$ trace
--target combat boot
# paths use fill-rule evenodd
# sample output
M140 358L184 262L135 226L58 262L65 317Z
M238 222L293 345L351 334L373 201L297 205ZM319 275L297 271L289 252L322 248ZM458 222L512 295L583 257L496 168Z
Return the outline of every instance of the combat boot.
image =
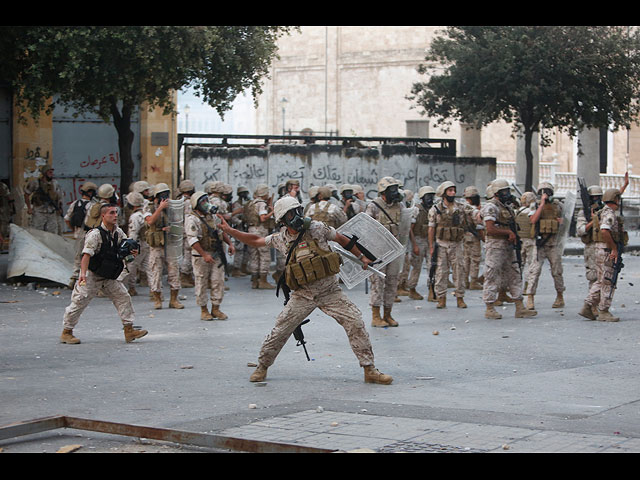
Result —
M435 297L435 295L432 289L430 287L428 290L428 294L427 301L430 302L435 302L437 301Z
M178 294L179 290L171 290L170 302L169 303L169 308L179 309L183 309L184 305L179 302L178 298Z
M259 364L257 368L255 370L250 377L250 381L253 382L260 382L265 380L267 373L267 367L265 367Z
M483 286L478 280L478 278L471 278L468 289L471 290L483 290Z
M268 282L266 276L266 274L262 274L258 276L258 280L257 287L259 289L275 289L276 287Z
M486 305L485 318L492 319L501 319L502 315L498 312L495 309L494 304L490 303L487 303Z
M151 293L152 299L154 302L154 308L157 309L162 309L162 299L161 292L157 292L153 291Z
M422 300L425 298L417 292L415 288L410 288L409 291L409 298L416 300Z
M597 320L607 322L618 322L620 317L616 317L611 314L608 309L603 309L605 310L599 310Z
M557 292L557 295L555 300L553 304L552 303L552 308L563 308L565 305L562 292Z
M463 299L463 297L457 297L457 307L460 308L467 308L467 306Z
M509 296L506 291L501 289L500 291L499 289L498 301L502 303L499 304L506 303L514 303L514 300L510 297Z
M211 315L215 318L219 320L225 320L229 317L221 311L219 309L219 305L212 305L211 311Z
M527 295L527 306L526 304L527 309L531 310L535 310L534 299L534 295L530 295Z
M132 287L128 289L128 292L131 297L136 296L138 295L136 290L135 287Z
M125 342L129 343L136 339L144 337L148 333L146 330L142 330L134 329L133 325L129 324L124 326L123 331L124 329Z
M390 375L383 374L373 366L364 366L364 379L365 383L371 383L388 385L392 383L393 379Z
M409 296L409 291L406 286L406 284L407 283L403 282L402 283L398 285L396 294L398 295L396 296Z
M233 267L231 275L233 277L243 277L247 275L240 269L241 268Z
M578 314L589 320L597 320L597 316L594 312L594 308L589 304L585 302L582 308Z
M194 287L194 284L193 279L191 275L185 273L181 273L180 275L181 283L182 288L189 288Z
M391 315L392 307L387 307L385 306L382 320L389 326L394 327L396 327L400 324L393 319Z
M73 337L72 329L70 329L64 328L60 340L61 343L70 344L79 344L81 343L79 339L74 336Z
M515 300L515 308L516 306L515 315L516 318L526 318L536 316L537 312L533 309L525 308L525 307L523 302L521 298L520 300Z
M201 306L201 320L205 321L209 321L214 320L214 318L208 310L208 308L206 305L202 305L204 306Z
M446 308L446 294L438 297L437 296L437 301L438 303L436 308L441 309Z
M257 289L258 287L258 275L256 274L252 274L251 277L251 285L252 289Z
M374 327L386 327L389 325L381 318L380 313L380 307L378 306L372 306L372 321L371 326Z

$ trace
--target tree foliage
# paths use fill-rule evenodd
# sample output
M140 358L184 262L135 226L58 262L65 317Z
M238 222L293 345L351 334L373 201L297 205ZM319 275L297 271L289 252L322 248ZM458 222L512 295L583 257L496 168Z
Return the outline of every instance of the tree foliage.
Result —
M436 124L447 126L454 120L480 127L499 120L510 123L524 134L527 163L526 189L531 190L532 164L531 138L534 132L540 133L543 144L550 140L544 136L544 129L556 127L574 136L581 128L607 127L616 130L636 122L639 113L640 73L640 40L637 32L629 27L603 26L455 26L445 28L444 35L434 38L423 64L418 67L419 74L430 75L427 81L415 83L408 98L414 101L423 113L435 118Z

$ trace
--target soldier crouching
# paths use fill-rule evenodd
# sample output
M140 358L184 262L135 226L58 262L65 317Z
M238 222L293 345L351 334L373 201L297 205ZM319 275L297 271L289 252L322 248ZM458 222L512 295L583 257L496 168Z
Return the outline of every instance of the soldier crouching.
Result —
M133 325L135 318L131 298L124 284L117 279L124 267L124 261L119 253L119 247L122 241L127 238L123 230L117 227L118 211L117 206L108 204L101 207L102 222L100 226L91 230L86 234L78 281L74 286L70 304L65 310L63 321L63 332L60 338L61 343L72 344L77 344L81 341L73 335L73 330L77 324L80 316L91 300L97 295L100 290L113 301L124 328L124 334L126 342L130 342L147 334L147 330L134 330Z
M275 325L261 346L258 366L251 376L249 381L258 382L266 378L267 370L274 362L280 351L294 331L315 308L320 308L323 312L332 317L344 328L352 349L364 371L364 380L368 383L390 384L393 378L380 372L375 368L372 346L359 309L342 291L335 276L339 271L340 259L337 253L331 251L328 241L335 241L347 249L350 240L323 223L303 217L302 206L294 197L284 197L276 202L274 209L276 223L284 225L276 233L263 237L233 229L223 221L220 226L224 232L253 247L275 247L288 257L284 274L279 283L288 298L288 292L292 291L291 295L285 302L285 308L277 317ZM370 262L354 244L350 251L362 260L364 269Z

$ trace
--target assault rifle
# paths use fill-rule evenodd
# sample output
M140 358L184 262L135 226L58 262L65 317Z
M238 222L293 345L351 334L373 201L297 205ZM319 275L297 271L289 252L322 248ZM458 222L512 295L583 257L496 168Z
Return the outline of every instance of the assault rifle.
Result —
M54 208L61 216L64 216L63 210L62 210L61 206L55 203L51 198L48 193L46 193L42 187L43 186L39 186L35 193L48 204Z
M585 181L582 177L578 177L577 179L579 187L581 200L582 200L583 208L584 215L587 223L591 221L591 202L587 187Z
M522 277L522 258L521 254L522 246L522 241L518 233L518 226L514 219L509 221L509 226L510 230L514 233L516 237L516 241L513 247L515 251L516 257L516 262L519 268L521 279Z
M429 275L428 287L431 294L434 299L436 298L435 287L437 264L438 251L439 247L437 241L434 246L433 252L431 256L431 262L430 266Z
M301 326L307 323L309 323L310 319L306 319L297 326L293 333L294 337L297 342L297 346L303 346L308 362L310 359L306 347L306 342L304 339L304 335Z
M624 249L624 245L622 241L616 242L618 255L614 264L613 265L613 273L611 278L604 278L611 283L611 290L609 296L610 299L613 295L613 291L617 288L617 284L618 276L620 272L624 266L623 262L622 255Z

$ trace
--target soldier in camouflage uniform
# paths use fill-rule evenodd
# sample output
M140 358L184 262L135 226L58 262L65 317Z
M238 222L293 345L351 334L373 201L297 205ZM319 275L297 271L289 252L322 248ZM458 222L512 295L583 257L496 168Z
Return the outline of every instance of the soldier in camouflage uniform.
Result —
M154 301L154 309L162 309L162 279L164 264L166 264L171 295L168 308L183 309L184 305L179 302L178 296L181 285L178 259L167 257L164 252L167 239L167 233L170 227L166 210L169 206L170 190L168 184L160 183L154 186L154 202L150 205L148 210L150 214L145 217L146 227L145 238L150 247L148 263L148 273L150 290Z
M287 196L291 196L301 202L300 182L296 179L289 179L284 184L283 188L278 192L282 191L280 198ZM276 249L275 252L275 259L276 269L272 276L276 284L284 271L286 259L280 251Z
M40 167L41 176L37 179L30 180L25 187L24 196L28 214L32 215L31 220L31 226L36 229L45 231L56 234L62 234L61 227L59 220L62 215L62 205L63 193L53 174L54 170L50 165L44 165Z
M386 275L384 279L377 275L370 276L371 283L370 302L372 310L372 327L395 327L399 324L391 315L397 292L399 274L403 259L399 258L380 269ZM387 176L379 180L377 186L379 196L368 204L365 212L380 223L398 239L402 210L402 197L399 191L399 181L393 177ZM383 305L383 317L380 316L380 305Z
M64 219L68 227L73 230L74 242L74 250L75 254L74 261L74 269L68 285L72 290L80 271L80 264L82 257L82 253L84 242L84 238L86 233L84 220L92 205L96 203L95 196L98 189L97 185L92 182L85 182L80 188L81 198L76 200L70 204Z
M357 197L355 195L354 186L349 184L342 184L339 191L342 198L341 199L340 205L348 220L352 218L359 213L364 212L366 205L362 202L358 201Z
M336 278L341 262L338 254L331 251L328 242L335 241L347 249L350 240L321 222L304 220L302 206L294 197L284 197L275 203L276 221L285 225L275 233L264 237L232 229L224 221L221 228L228 234L256 248L264 246L278 248L287 256L291 253L287 266L284 281L291 296L287 298L284 310L278 315L275 325L263 343L259 354L257 367L249 381L258 382L265 380L268 368L274 363L277 356L296 328L317 308L335 319L345 330L352 349L364 371L364 380L369 383L390 384L393 378L380 372L375 368L372 346L359 309L341 290ZM370 262L354 245L350 251L362 260L365 268ZM316 280L306 280L312 277Z
M273 210L271 207L271 199L269 196L269 187L265 184L259 184L254 191L253 200L249 202L245 208L245 220L247 224L249 233L259 236L266 237L269 233L269 229L270 221L273 216ZM275 289L275 286L269 283L266 277L268 275L271 259L271 255L270 248L266 246L255 248L249 245L250 258L249 265L249 271L251 272L252 288L257 289Z
M469 186L464 189L463 195L467 203L464 205L464 209L466 217L467 230L464 234L463 246L464 258L464 274L465 288L472 290L482 290L482 286L478 279L482 254L482 242L484 239L484 227L482 222L479 217L480 203L480 195L478 189L474 186Z
M151 214L143 210L145 204L145 200L141 193L133 191L127 195L127 202L131 207L131 212L129 216L129 221L127 233L128 237L136 241L142 246L143 238L146 224L145 217ZM128 290L130 296L136 296L137 292L135 288L138 274L141 269L146 267L149 251L149 246L144 242L146 247L144 252L141 247L140 251L133 261L129 263L125 267L128 273L123 281Z
M556 291L556 298L551 308L560 308L564 307L563 293L565 289L563 277L562 256L557 244L559 227L562 222L562 204L557 200L553 198L553 185L547 182L542 182L537 189L540 197L540 203L536 210L530 209L530 222L534 226L536 237L536 256L530 264L527 279L527 308L534 309L534 298L542 268L545 258L549 261L551 273Z
M318 187L318 192L316 196L317 201L309 207L305 214L314 220L322 222L334 228L338 228L348 220L344 210L330 201L331 197L331 191L328 186Z
M61 343L72 344L80 344L80 340L73 335L73 330L77 324L80 316L91 300L99 291L103 291L112 301L123 324L125 340L129 342L146 335L148 331L134 329L133 324L135 317L131 299L124 284L117 279L118 273L117 265L122 270L123 260L117 256L117 250L121 241L127 237L123 230L117 227L118 209L116 205L105 204L101 206L101 221L100 226L87 232L83 249L83 256L78 281L74 286L70 304L65 310L63 320L63 331L60 338Z
M588 319L609 322L618 322L619 318L612 315L609 311L615 289L611 281L614 274L614 264L621 253L619 245L626 246L628 239L628 235L624 228L623 220L617 213L620 207L621 199L621 192L617 189L609 189L604 192L602 199L605 206L594 214L591 231L595 249L595 259L597 276L596 280L591 286L582 309L579 314Z
M206 192L196 192L191 198L191 212L185 219L185 230L189 247L193 249L192 259L195 283L196 302L201 307L201 320L211 320L216 319L225 320L229 317L219 309L224 295L224 282L225 278L223 241L227 243L231 256L235 251L234 246L227 236L218 229L218 217L211 213L211 206L208 202L208 198ZM208 289L212 305L210 313L207 306L208 302L207 295Z
M191 259L191 249L188 245L185 231L183 231L183 253L180 265L180 270L181 284L182 288L189 288L194 286L193 269ZM181 181L178 187L179 192L176 199L184 199L184 218L191 213L191 197L195 192L195 185L189 178Z
M525 308L522 297L522 273L516 259L516 253L514 247L518 238L514 232L515 226L515 214L509 204L511 195L510 186L506 180L498 179L492 183L493 193L492 198L482 207L481 214L485 227L485 261L483 291L483 300L486 306L485 317L491 319L499 319L503 317L495 310L494 305L498 298L498 293L504 284L508 285L512 297L516 306L515 317L520 318L535 316L537 312Z
M523 278L527 279L531 264L536 258L536 247L534 227L530 221L531 206L535 209L536 195L532 192L526 192L521 195L520 206L515 212L516 218L516 222L518 226L518 234L522 242L521 252L523 268ZM526 280L522 291L526 291Z
M313 204L317 203L318 199L317 198L319 186L311 186L309 189L308 193L309 197L309 201L304 205L304 212L305 216L306 216L309 209Z
M247 231L247 227L244 214L244 208L250 201L248 188L244 186L238 186L236 191L237 193L237 200L232 203L231 211L232 209L231 225L235 228L242 231ZM249 251L247 246L239 241L234 239L235 253L233 259L232 277L244 277L249 273L247 268L249 257Z
M455 200L456 187L453 182L445 181L436 189L436 195L442 197L442 201L436 204L430 209L428 217L428 225L429 255L433 254L436 241L438 246L435 288L436 299L438 303L437 308L446 308L446 299L449 271L452 270L458 308L468 308L463 298L465 293L464 278L464 271L463 242L466 222L463 205Z

